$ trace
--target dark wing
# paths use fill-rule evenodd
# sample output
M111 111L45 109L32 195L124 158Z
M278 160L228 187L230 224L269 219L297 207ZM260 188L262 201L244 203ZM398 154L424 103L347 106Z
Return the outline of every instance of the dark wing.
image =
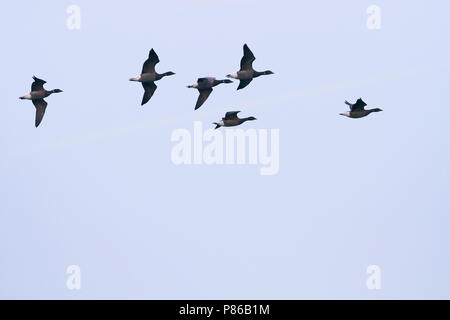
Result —
M33 82L31 87L31 91L40 91L44 89L43 86L43 85L47 82L34 76L33 77L34 82Z
M364 108L367 104L360 98L356 101L356 103L351 106L351 111L360 110L364 110Z
M35 123L35 127L38 127L42 120L44 116L47 105L47 103L45 100L41 99L32 100L32 101L36 109Z
M200 95L199 95L195 108L195 110L199 108L207 99L213 90L212 88L208 89L199 90Z
M145 91L141 104L142 105L146 104L150 99L154 93L157 87L155 83L153 82L143 82L142 85Z
M251 78L249 79L242 79L241 78L240 83L238 87L237 90L245 88L253 79Z
M243 48L244 54L241 60L240 67L240 71L247 70L252 70L252 64L255 59L255 58L252 52L245 43Z
M158 62L159 64L159 59L156 53L152 48L150 52L148 58L143 65L142 71L141 74L148 73L155 73L155 66Z
M202 82L208 81L208 78L204 77L205 78L199 78L197 79L197 83L200 84Z
M223 120L229 120L238 118L237 115L240 111L231 111L226 113L224 118L221 119Z

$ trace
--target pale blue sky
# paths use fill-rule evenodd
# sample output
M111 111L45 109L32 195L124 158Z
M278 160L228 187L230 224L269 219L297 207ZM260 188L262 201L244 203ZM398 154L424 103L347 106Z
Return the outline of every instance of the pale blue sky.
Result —
M450 298L449 216L450 212L449 91L449 1L369 1L135 1L21 1L3 3L0 22L2 45L2 123L0 127L0 298L204 298L300 299L305 298ZM260 176L258 166L174 166L170 160L171 134L177 128L191 129L195 120L203 121L206 128L231 109L259 118L243 128L280 129L280 170L277 176ZM194 112L197 91L184 88L200 76L223 76L238 69L244 43L248 43L256 56L255 69L274 71L276 75L258 78L243 90L235 91L237 83L217 88L203 107ZM127 80L138 73L152 46L160 57L159 71L175 71L176 75L159 81L155 95L148 104L141 108L142 87ZM34 106L17 98L29 91L32 74L45 79L47 89L60 88L65 92L48 98L47 112L39 128L34 128ZM344 100L353 101L362 96L370 107L381 107L384 111L356 121L337 115L347 109ZM382 274L382 290L371 291L366 288L366 266L379 264ZM78 292L66 289L66 267L73 264L81 266L82 288ZM81 30L68 31L66 9L71 3L81 6ZM381 7L381 30L366 29L367 7L374 4Z

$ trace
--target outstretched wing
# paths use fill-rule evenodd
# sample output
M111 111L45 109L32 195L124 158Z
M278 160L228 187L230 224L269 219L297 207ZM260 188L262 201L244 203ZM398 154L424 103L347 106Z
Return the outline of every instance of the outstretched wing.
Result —
M47 82L34 76L33 77L34 82L33 82L31 87L31 91L40 91L44 89L43 86L43 85Z
M238 118L237 115L240 111L231 111L226 113L224 118L221 119L223 120L229 120Z
M199 90L199 94L200 93L196 104L195 109L196 110L205 102L213 90L214 89L211 88L207 89Z
M200 89L211 87L213 87L215 82L215 78L213 77L204 77L202 78L198 78L197 80L197 84L198 84Z
M356 101L356 103L351 106L351 111L362 110L364 110L364 108L367 104L360 98Z
M248 44L244 44L243 50L244 52L244 54L241 60L240 67L240 71L247 70L252 70L252 64L255 59L255 58L252 52L247 45Z
M155 91L157 87L155 83L153 82L143 82L142 85L145 91L143 97L141 104L142 105L146 104L151 98Z
M245 88L253 79L254 78L249 78L251 79L242 79L241 78L240 83L237 89L238 90Z
M42 120L44 116L47 105L47 103L45 100L41 99L32 100L32 101L36 109L35 123L35 127L38 127Z
M144 62L141 74L148 73L155 73L155 66L158 62L159 64L159 59L156 53L153 49L151 49L148 59Z

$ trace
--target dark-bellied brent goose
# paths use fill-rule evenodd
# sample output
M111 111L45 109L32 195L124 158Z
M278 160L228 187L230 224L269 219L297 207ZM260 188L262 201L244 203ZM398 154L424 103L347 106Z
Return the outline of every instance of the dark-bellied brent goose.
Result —
M357 103L352 104L347 101L345 101L345 105L346 104L350 107L350 111L344 112L339 114L350 118L361 118L366 116L373 112L379 112L383 110L379 108L369 109L366 110L364 107L368 105L360 98L355 102Z
M31 92L19 98L20 99L24 99L31 100L34 105L36 109L35 123L35 127L38 127L42 120L46 110L47 102L43 99L54 93L59 93L64 91L59 89L55 89L48 91L42 86L47 82L34 76L33 77L34 83L33 81L31 88Z
M241 111L230 111L225 114L225 118L224 116L221 121L212 123L216 125L215 129L217 129L220 127L228 127L237 126L247 121L256 120L258 120L254 117L238 118L237 114Z
M175 73L170 71L160 74L155 71L155 65L160 62L159 58L153 48L149 51L149 58L144 62L142 70L140 75L136 77L128 79L132 81L142 82L141 83L145 91L143 97L141 104L142 105L146 104L150 99L154 93L157 87L155 82L161 79L166 76L174 75Z
M186 86L189 88L194 88L198 89L199 93L199 96L196 103L195 110L197 110L207 99L213 90L213 86L214 87L222 83L232 83L232 81L227 79L223 80L216 80L216 78L212 77L205 77L201 78L198 78L196 83Z
M262 75L269 75L274 73L272 71L268 70L261 72L254 70L252 65L256 58L255 57L252 52L245 43L243 47L244 54L241 60L240 65L240 69L238 72L227 75L227 77L236 79L241 80L237 90L245 88L253 79Z

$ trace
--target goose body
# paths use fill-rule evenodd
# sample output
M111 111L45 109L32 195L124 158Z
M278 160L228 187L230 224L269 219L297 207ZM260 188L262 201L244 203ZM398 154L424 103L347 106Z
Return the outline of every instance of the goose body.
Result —
M31 92L18 98L21 99L31 100L36 109L35 122L35 127L38 127L42 120L46 111L47 103L44 99L54 93L59 93L63 91L59 89L55 89L48 91L42 86L47 82L34 76L33 77L33 82L31 88Z
M238 118L237 114L241 111L230 111L225 114L225 118L224 116L221 121L216 122L212 123L216 125L215 129L217 129L220 127L230 127L237 126L247 121L258 120L254 117L240 118Z
M144 93L143 98L141 104L142 105L146 104L150 99L154 93L157 87L154 82L159 80L166 76L174 75L175 73L170 71L160 74L155 71L155 65L160 61L158 56L152 47L149 53L148 59L144 62L142 70L140 75L129 79L131 81L136 81L141 83L144 89Z
M352 104L347 101L344 102L350 107L350 111L344 112L339 114L350 118L361 118L366 116L372 113L373 112L379 112L383 110L379 108L369 109L366 110L364 107L368 105L360 98L355 102L357 103Z
M258 77L262 75L269 75L274 73L272 71L268 70L261 72L254 70L252 65L254 60L256 59L252 52L246 44L244 44L243 49L244 54L241 60L240 67L240 71L227 75L227 77L237 79L241 81L237 89L238 90L245 88L253 79Z
M205 77L201 78L198 78L196 83L195 83L186 87L190 88L194 88L198 90L199 92L199 96L196 103L195 110L201 107L202 105L207 99L213 90L213 86L214 87L222 83L232 83L232 81L227 79L221 80L217 80L216 78L212 77Z

